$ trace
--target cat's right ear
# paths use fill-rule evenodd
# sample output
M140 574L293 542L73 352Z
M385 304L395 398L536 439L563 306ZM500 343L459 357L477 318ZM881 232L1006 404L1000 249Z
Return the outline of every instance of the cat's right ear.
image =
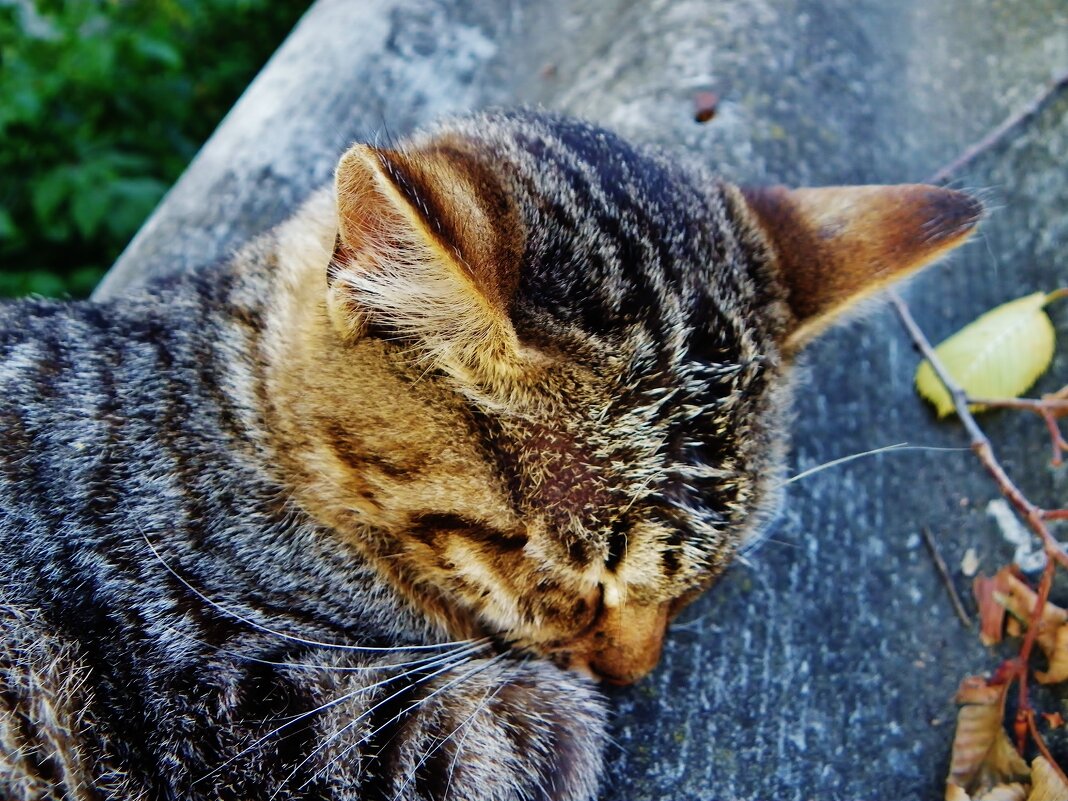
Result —
M978 200L961 192L929 185L911 184L788 189L783 187L743 188L742 193L774 253L776 267L796 323L784 344L788 351L795 351L861 300L916 271L966 240L983 214Z
M344 338L359 337L369 322L389 331L394 337L413 340L438 366L461 380L478 382L502 378L518 361L518 344L510 319L510 307L517 283L522 252L522 226L509 198L490 168L457 143L400 152L357 144L344 155L336 170L338 229L334 257L329 268L327 306L333 325Z

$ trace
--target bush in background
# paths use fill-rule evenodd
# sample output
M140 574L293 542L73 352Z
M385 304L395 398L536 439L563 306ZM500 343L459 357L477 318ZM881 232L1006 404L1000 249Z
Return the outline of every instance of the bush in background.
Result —
M305 9L311 0L0 0L0 294L87 295Z

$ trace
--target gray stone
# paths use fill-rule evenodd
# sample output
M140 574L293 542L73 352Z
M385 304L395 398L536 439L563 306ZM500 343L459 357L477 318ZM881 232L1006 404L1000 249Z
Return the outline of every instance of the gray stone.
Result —
M751 0L492 2L488 0L320 0L254 83L108 276L98 294L112 294L150 275L218 259L285 216L311 188L328 179L335 159L350 141L392 139L443 113L503 103L538 103L596 119L632 137L697 152L728 176L749 182L820 183L920 181L1028 99L1056 70L1068 69L1068 9L1062 0ZM787 510L763 546L681 616L656 673L638 686L611 692L617 707L605 800L941 798L955 716L952 697L961 676L993 668L999 659L958 623L917 532L931 526L963 594L969 589L957 566L966 548L975 547L987 572L1012 559L1013 550L985 508L998 494L969 453L959 425L936 422L910 386L917 357L887 306L876 303L865 318L837 328L808 349L808 379L798 398L792 473L850 454L905 441L922 449L869 456L791 484ZM1010 140L980 157L955 183L983 193L992 211L979 236L959 254L915 280L905 292L919 320L936 341L996 303L1067 282L1068 98L1059 98ZM1007 466L1035 501L1054 505L1068 490L1066 473L1050 469L1044 430L1037 418L999 412L983 419ZM715 119L702 125L693 120L693 95L706 88L722 96ZM1068 358L1061 356L1040 390L1063 384ZM1055 323L1068 324L1068 310L1054 308Z

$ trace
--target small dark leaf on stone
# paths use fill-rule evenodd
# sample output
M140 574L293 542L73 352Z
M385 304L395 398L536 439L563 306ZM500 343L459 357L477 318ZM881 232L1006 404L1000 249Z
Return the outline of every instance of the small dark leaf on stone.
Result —
M702 123L710 121L716 114L719 97L717 93L710 91L700 91L695 94L694 99L695 112L694 117L695 121Z

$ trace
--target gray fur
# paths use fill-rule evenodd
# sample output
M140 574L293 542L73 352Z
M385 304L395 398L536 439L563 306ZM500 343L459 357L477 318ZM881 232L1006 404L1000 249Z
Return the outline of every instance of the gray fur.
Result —
M605 738L604 704L590 680L506 646L517 639L470 611L493 641L447 645L447 627L421 610L378 565L389 534L357 520L352 539L324 526L301 501L302 487L281 478L269 374L287 291L281 255L294 224L249 246L234 262L149 287L144 294L101 303L18 302L0 309L0 627L0 796L5 798L342 799L591 799L596 793ZM588 387L572 380L573 401L558 419L497 415L482 386L457 393L449 379L402 361L406 345L395 345L396 367L480 416L479 435L513 475L516 513L559 528L559 547L578 563L634 559L612 552L611 536L623 518L639 520L630 549L655 548L664 591L683 599L707 584L773 503L784 439L779 425L789 386L776 344L789 320L764 247L731 189L655 153L634 151L604 131L570 121L521 113L453 122L444 130L480 143L504 165L529 232L524 279L513 314L520 336L597 364ZM557 428L589 459L569 465L557 451L540 455L527 447ZM607 397L601 419L588 419L590 392ZM533 474L552 476L555 494L522 480ZM581 498L556 497L572 480ZM388 337L367 346L393 353Z

